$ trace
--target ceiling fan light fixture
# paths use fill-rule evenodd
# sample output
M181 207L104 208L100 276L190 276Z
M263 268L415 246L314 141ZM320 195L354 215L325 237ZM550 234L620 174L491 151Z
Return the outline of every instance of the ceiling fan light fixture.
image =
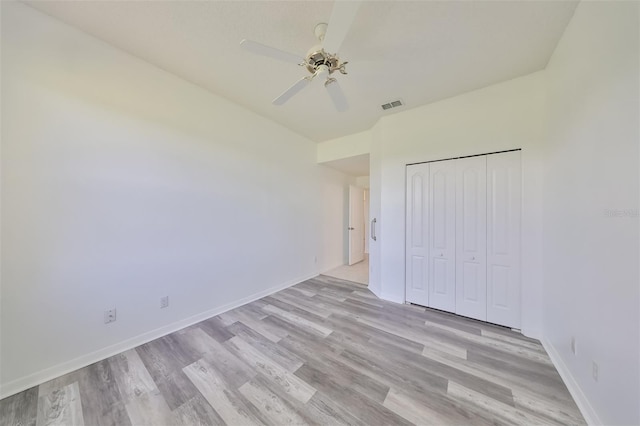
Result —
M328 66L323 64L317 67L315 73L313 77L325 78L326 77L330 74L330 70Z

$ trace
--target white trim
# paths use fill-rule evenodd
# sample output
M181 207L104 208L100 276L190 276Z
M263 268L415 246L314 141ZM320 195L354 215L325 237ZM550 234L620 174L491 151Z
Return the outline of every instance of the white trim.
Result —
M259 299L319 275L315 273L309 276L293 280L277 285L227 304L206 311L141 334L98 350L20 378L7 383L0 387L0 399L2 399L89 365L151 341L230 310Z
M555 348L547 339L541 339L542 344L560 375L588 425L601 425L603 424L593 407L573 376L557 350Z

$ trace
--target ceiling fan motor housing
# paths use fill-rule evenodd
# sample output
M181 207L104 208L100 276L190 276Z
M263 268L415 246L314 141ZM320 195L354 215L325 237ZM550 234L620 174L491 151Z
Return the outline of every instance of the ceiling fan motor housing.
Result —
M308 53L305 59L305 63L304 64L310 73L315 74L319 66L323 65L327 66L329 70L329 75L335 71L339 71L343 74L346 74L345 68L346 62L341 62L337 55L330 54L324 51L321 46L314 46Z

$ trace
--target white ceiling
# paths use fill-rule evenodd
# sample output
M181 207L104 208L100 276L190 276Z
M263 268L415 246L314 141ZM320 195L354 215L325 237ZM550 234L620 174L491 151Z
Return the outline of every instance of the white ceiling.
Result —
M367 130L382 116L422 105L543 69L572 15L577 1L366 1L361 7L339 53L342 59L349 61L347 75L337 77L351 105L346 113L336 112L322 85L314 83L282 107L271 106L271 100L307 73L302 67L242 51L238 42L246 38L302 55L317 42L313 33L314 25L329 20L333 1L105 1L32 1L28 4L130 53L275 121L317 142ZM406 106L383 113L379 105L401 97Z

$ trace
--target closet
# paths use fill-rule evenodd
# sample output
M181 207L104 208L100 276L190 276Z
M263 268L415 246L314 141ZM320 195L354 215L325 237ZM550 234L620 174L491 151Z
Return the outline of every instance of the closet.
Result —
M521 199L521 169L520 150L408 165L406 171L406 301L513 328L520 328L520 233Z

